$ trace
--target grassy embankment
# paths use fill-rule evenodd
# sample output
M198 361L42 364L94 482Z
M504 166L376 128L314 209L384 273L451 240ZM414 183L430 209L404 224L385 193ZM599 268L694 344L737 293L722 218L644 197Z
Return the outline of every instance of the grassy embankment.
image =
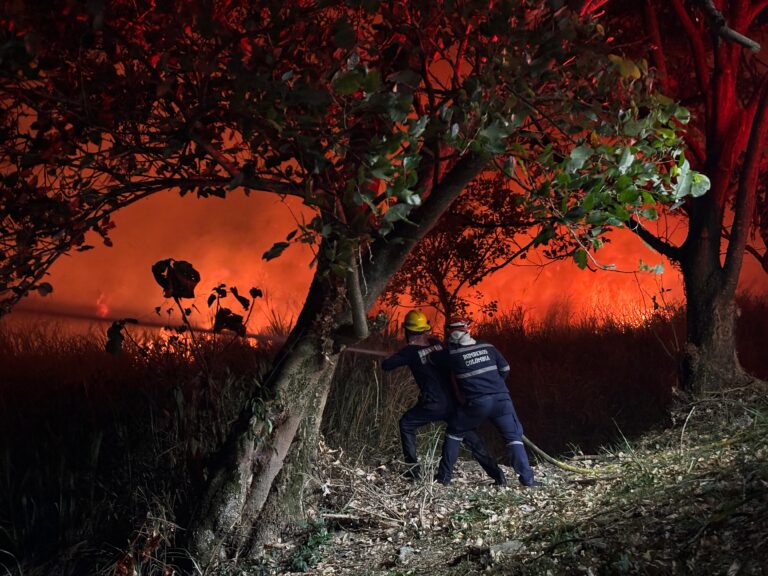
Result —
M0 565L29 574L50 572L54 563L59 574L77 574L134 568L141 574L156 573L185 554L174 547L175 533L187 520L186 513L204 483L207 458L220 444L243 396L256 388L270 352L219 339L217 344L205 343L193 354L183 342L129 348L121 358L103 354L103 340L96 336L65 337L52 325L21 330L0 328ZM497 343L513 365L512 393L529 436L547 449L560 452L595 449L599 443L634 434L664 421L676 372L677 344L680 340L680 319L659 317L634 327L590 319L570 326L556 321L525 329L519 317L509 316L484 327L483 336ZM347 355L343 360L323 424L328 444L355 455L355 462L394 461L398 458L397 419L416 396L406 374L383 375L370 357ZM742 362L761 378L768 376L760 351L767 336L768 303L748 302L740 325ZM387 349L398 345L389 337L372 344ZM421 439L433 443L438 434L427 429Z

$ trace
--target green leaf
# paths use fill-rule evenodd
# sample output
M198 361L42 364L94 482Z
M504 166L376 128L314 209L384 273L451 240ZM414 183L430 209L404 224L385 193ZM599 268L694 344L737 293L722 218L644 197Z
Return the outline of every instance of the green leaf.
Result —
M593 210L588 213L586 220L588 224L601 224L605 222L608 215L602 211L598 210Z
M572 173L581 169L584 165L586 161L591 155L593 151L591 147L584 145L580 145L572 150L568 160L567 167L566 166L567 171Z
M639 190L633 187L629 187L621 191L618 196L619 201L624 204L633 204L642 196Z
M338 94L345 95L353 94L354 93L362 88L364 83L364 77L357 69L337 75L334 79L332 84L334 89Z
M403 220L407 220L407 216L411 209L410 205L402 203L399 203L389 207L387 211L384 215L384 219L386 222L393 223L397 221Z
M682 124L687 124L690 120L691 116L690 112L686 107L678 106L674 114L675 118Z
M618 165L618 169L620 174L625 174L631 166L634 161L634 156L631 152L630 147L624 147L622 153L621 158Z
M426 128L429 118L427 115L424 115L411 125L409 129L409 135L414 138L417 138L422 135Z
M262 259L269 261L280 256L284 250L291 245L287 242L276 242L271 248L262 255Z
M581 269L585 269L587 265L588 257L586 251L582 249L578 249L574 254L573 258L577 266Z
M420 195L416 193L411 193L406 199L407 204L411 205L412 206L420 206L422 202L421 199Z
M642 74L640 69L637 64L633 61L614 54L608 56L610 61L614 63L617 67L621 76L626 78L630 77L634 79L639 79Z
M533 246L547 245L551 239L555 237L556 233L554 229L551 225L548 224L543 226L533 241Z
M711 182L707 176L698 172L693 172L692 174L690 190L690 195L694 197L699 197L706 193L711 188Z
M676 138L676 134L674 130L667 128L659 128L658 130L657 128L657 133L664 138L670 140Z
M673 167L672 173L676 172L676 180L674 188L674 195L675 199L680 199L690 195L693 179L693 175L690 170L690 166L687 160L683 160L682 164L677 164L676 171Z
M509 135L510 131L507 122L502 120L496 119L487 126L479 131L478 136L482 141L482 146L483 150L492 154L499 154L504 152L506 148L505 144L505 140Z
M621 222L625 222L630 219L630 214L627 209L620 205L615 205L611 207L611 212L614 217Z
M373 69L368 71L363 82L363 88L365 92L369 93L374 92L380 88L381 84L381 73L377 70Z

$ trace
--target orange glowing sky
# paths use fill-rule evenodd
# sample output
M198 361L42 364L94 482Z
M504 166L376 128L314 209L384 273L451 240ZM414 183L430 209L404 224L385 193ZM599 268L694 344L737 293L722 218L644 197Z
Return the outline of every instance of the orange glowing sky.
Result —
M113 232L114 247L99 246L94 250L62 258L53 267L50 280L54 286L54 293L44 298L33 296L24 301L20 308L115 317L131 316L143 320L158 320L153 309L159 305L168 306L151 274L150 267L156 261L167 258L191 261L201 273L202 279L197 291L198 318L204 322L208 315L205 301L212 287L220 282L237 286L245 293L252 285L261 288L266 295L254 312L249 328L257 331L267 323L270 308L289 318L300 310L311 276L311 251L305 246L293 245L278 259L266 262L260 258L265 251L295 228L294 217L301 218L302 207L295 203L290 207L272 195L254 193L249 198L237 190L227 200L183 198L174 193L161 194L125 209L116 216L117 227ZM663 276L637 271L640 259L652 266L664 260L629 232L615 233L610 244L596 254L599 261L631 273L581 271L570 260L543 267L511 267L486 280L481 287L487 297L498 299L501 310L519 305L526 309L530 319L539 320L550 314L566 314L575 319L584 314L611 314L630 319L651 308L650 296L658 293L660 286L672 289L666 296L667 301L680 301L683 295L679 274L666 262ZM740 288L755 294L768 295L768 277L751 257L747 256Z

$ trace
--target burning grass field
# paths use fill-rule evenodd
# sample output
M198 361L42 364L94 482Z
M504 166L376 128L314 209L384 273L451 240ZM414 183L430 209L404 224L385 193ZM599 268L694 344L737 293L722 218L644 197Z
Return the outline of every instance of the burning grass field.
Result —
M427 573L416 558L428 558L425 549L458 535L464 522L489 532L463 536L446 548L466 556L435 556L441 561L457 562L446 574L502 569L483 549L523 530L526 554L514 560L515 573L534 573L531 558L555 557L567 550L600 550L593 528L610 532L602 540L613 550L622 538L611 525L654 509L653 498L631 509L616 508L620 493L635 502L633 483L648 480L638 491L667 494L667 510L702 480L736 491L744 476L705 446L733 434L733 424L714 409L717 399L689 406L672 401L683 323L679 313L659 314L632 324L593 318L566 322L556 318L531 326L520 311L506 313L483 325L480 336L497 344L513 366L510 388L528 436L548 451L565 457L586 453L600 454L610 468L599 475L622 477L580 484L545 466L538 466L549 485L542 493L553 508L539 509L534 495L476 487L482 479L464 462L466 493L460 485L441 494L433 485L411 486L400 480L398 417L415 400L416 390L405 370L383 375L374 356L344 354L323 421L325 444L314 475L307 480L305 508L313 519L276 545L272 561L231 574L285 573L302 569L346 574L341 555L360 533L381 528L368 496L362 512L349 508L354 491L366 485L381 491L378 516L405 501L420 503L397 512L397 532L383 533L386 552L369 565L371 574ZM0 335L0 574L164 574L186 556L176 540L205 481L208 459L220 445L242 399L257 390L272 350L229 338L143 340L138 332L122 356L105 355L102 334L68 335L57 324L2 325ZM756 377L768 378L768 361L761 349L768 338L768 302L744 300L739 327L740 360ZM737 419L746 414L752 420L729 446L735 463L749 450L765 455L752 426L763 426L765 409L753 395L723 397ZM720 528L743 516L744 508L720 509L714 503L685 526L693 550ZM699 573L683 564L662 564L658 571L634 557L598 555L595 566L626 566L629 573ZM582 526L577 520L582 490L608 491L612 496L598 499L624 516L605 511ZM441 434L439 426L421 433L421 453L434 464ZM398 346L394 334L380 334L364 346L388 351ZM751 481L764 482L762 460L752 458ZM690 464L689 454L673 452L695 446L704 464ZM546 564L553 574L568 574L557 565L589 572L567 563ZM493 524L509 517L516 528L498 532ZM646 434L673 426L662 441ZM692 410L683 434L680 413ZM753 525L764 525L764 515L748 516ZM534 512L520 517L521 506L533 506ZM333 485L353 486L348 494ZM608 572L583 564L595 574ZM642 551L642 541L630 550Z

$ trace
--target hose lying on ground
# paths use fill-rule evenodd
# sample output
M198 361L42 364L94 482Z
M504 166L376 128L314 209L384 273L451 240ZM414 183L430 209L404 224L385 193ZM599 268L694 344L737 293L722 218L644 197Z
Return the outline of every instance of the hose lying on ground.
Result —
M580 474L591 476L597 475L600 471L592 469L575 466L554 458L545 452L524 435L522 436L523 442L535 453L544 460L557 467L563 470Z

